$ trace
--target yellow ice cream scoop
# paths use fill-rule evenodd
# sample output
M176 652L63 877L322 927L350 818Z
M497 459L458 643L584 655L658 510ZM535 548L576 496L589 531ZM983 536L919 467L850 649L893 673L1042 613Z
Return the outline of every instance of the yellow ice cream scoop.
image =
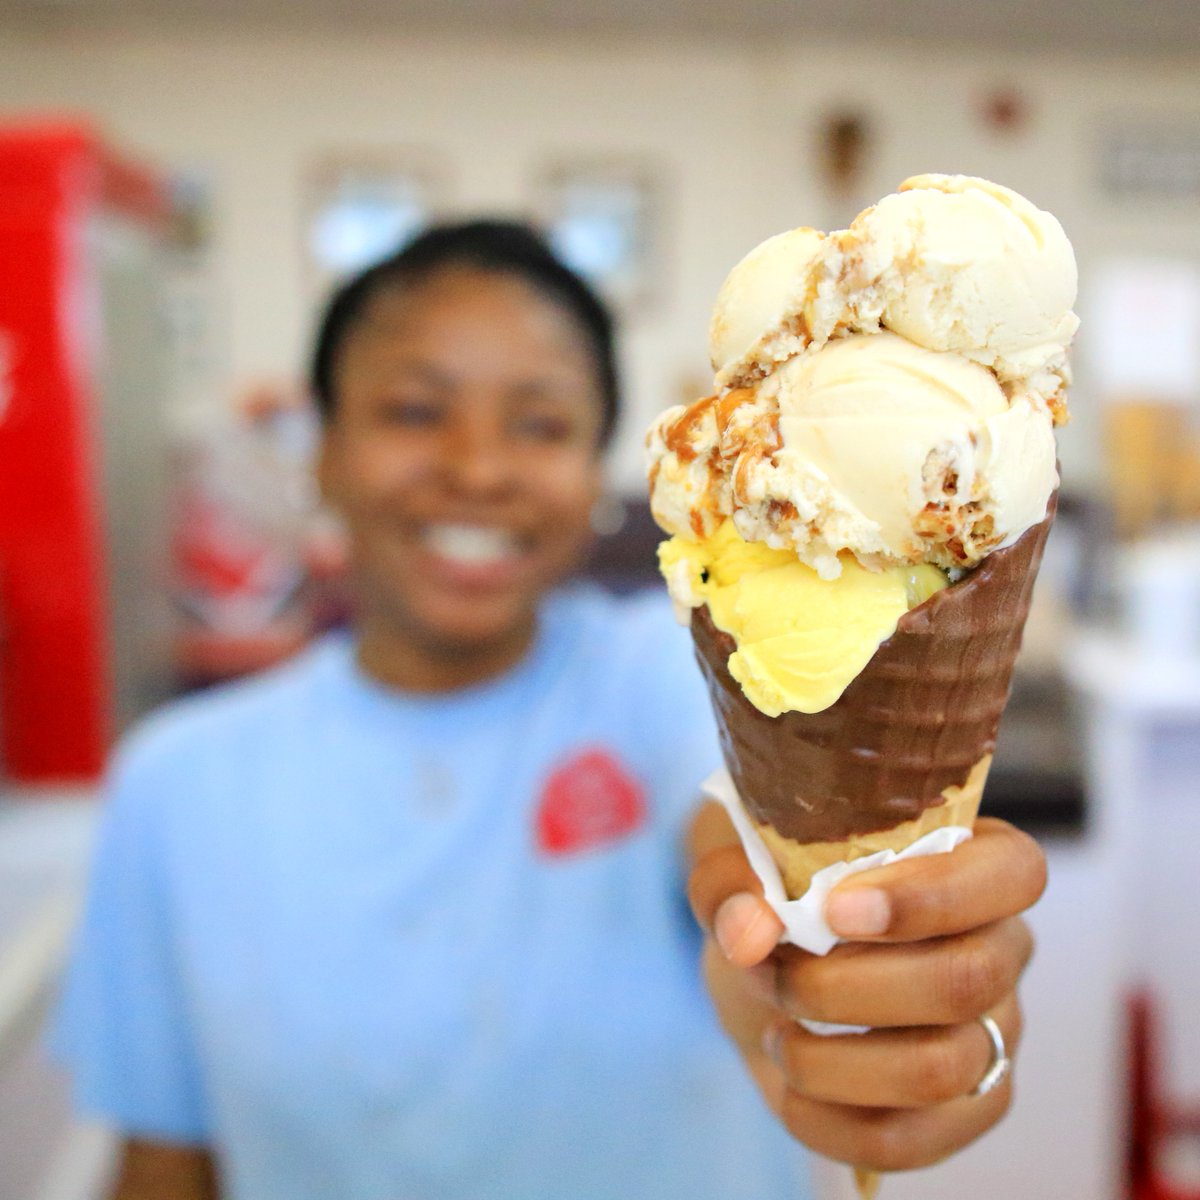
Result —
M659 545L660 566L677 597L681 592L694 603L706 603L716 626L733 637L738 646L727 665L749 700L770 717L789 711L812 713L830 707L896 628L901 616L948 584L944 572L930 565L900 566L877 572L865 569L850 555L843 556L841 575L826 581L789 551L744 541L728 518L711 536L698 542L676 536Z

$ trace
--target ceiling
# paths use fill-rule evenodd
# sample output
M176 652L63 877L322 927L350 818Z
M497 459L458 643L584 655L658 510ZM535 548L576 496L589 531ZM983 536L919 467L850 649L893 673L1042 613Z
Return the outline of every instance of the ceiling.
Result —
M1009 49L1189 55L1200 53L1200 0L0 0L0 21L45 27L183 25L278 28L354 27L511 33L670 34L695 37L733 35L745 40L789 38L880 40L902 38L959 42Z

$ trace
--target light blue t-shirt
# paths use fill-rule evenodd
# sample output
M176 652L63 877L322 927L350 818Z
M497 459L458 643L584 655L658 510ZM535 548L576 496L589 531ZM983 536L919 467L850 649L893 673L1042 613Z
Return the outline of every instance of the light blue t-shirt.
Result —
M659 598L621 601L580 588L548 601L532 653L504 678L444 697L408 696L375 685L356 668L351 640L335 635L268 676L173 706L147 723L124 747L115 765L86 913L51 1040L74 1073L80 1105L134 1135L210 1145L218 1154L227 1195L242 1200L750 1200L799 1200L806 1195L803 1152L777 1127L720 1032L698 973L698 939L684 899L680 838L702 777L718 762L717 742L688 639Z

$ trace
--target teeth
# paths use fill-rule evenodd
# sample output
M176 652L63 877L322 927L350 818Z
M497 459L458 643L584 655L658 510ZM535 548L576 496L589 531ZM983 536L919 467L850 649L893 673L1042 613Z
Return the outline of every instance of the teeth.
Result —
M438 524L426 527L424 538L427 545L440 556L464 565L475 566L490 565L508 559L518 551L517 540L508 532L492 528L461 524Z

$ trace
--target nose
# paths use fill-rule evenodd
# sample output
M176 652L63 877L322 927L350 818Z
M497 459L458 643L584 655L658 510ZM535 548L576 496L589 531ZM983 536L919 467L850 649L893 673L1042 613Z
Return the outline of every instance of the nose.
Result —
M503 431L499 424L480 411L458 414L450 425L443 445L442 474L454 491L471 498L490 498L505 495L516 479L516 466L513 455L504 442Z

